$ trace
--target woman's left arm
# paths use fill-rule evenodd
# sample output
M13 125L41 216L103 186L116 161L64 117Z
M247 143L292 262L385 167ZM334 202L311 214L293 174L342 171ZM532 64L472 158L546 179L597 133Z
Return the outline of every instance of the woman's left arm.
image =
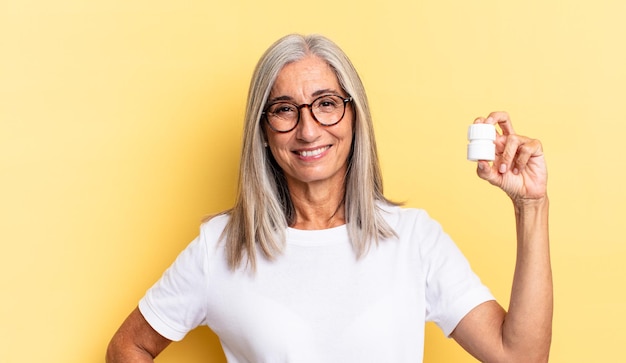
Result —
M552 332L553 292L549 245L548 218L547 171L541 143L537 140L515 134L508 114L501 112L493 112L486 119L476 118L475 123L498 124L503 132L496 137L496 159L491 165L485 161L479 161L477 172L479 176L506 192L513 202L515 213L517 237L517 257L508 313L495 301L483 303L475 308L463 318L451 335L454 339L470 353L483 362L548 362Z

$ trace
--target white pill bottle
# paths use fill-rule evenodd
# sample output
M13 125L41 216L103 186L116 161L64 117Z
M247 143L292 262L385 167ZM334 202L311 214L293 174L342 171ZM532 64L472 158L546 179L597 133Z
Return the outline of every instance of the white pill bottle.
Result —
M492 161L495 159L495 148L496 132L495 125L483 123L479 123L477 124L472 124L468 130L468 136L469 143L467 147L467 159L471 161L485 160Z

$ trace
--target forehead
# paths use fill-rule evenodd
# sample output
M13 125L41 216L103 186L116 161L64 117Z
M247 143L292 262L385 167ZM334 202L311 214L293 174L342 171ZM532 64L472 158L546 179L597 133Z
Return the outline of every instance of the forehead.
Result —
M338 92L340 88L336 74L330 65L322 59L313 55L309 55L302 59L288 64L282 68L277 77L272 88L271 95L273 97L288 96L293 97L302 96L309 96L317 91L326 89Z

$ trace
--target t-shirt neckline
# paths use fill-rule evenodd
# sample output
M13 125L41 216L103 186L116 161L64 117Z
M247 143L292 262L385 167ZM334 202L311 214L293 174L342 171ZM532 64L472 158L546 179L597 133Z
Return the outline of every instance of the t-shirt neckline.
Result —
M340 242L344 242L349 240L347 231L347 227L345 224L340 226L319 230L307 230L297 229L290 227L287 228L287 242L300 245L321 245L332 244Z

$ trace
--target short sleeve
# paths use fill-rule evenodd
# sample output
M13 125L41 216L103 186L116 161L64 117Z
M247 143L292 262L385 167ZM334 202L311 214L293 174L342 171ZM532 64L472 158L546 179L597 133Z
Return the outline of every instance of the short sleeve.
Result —
M479 278L472 270L469 263L460 250L437 222L429 218L425 247L422 252L426 277L426 320L435 322L442 330L446 336L450 335L464 316L481 303L495 299L488 288L482 284Z
M139 309L146 320L157 332L166 338L175 341L181 340L191 330L200 325L206 324L207 268L207 248L200 235L180 253L173 264L166 270L162 276L147 292L139 303Z

